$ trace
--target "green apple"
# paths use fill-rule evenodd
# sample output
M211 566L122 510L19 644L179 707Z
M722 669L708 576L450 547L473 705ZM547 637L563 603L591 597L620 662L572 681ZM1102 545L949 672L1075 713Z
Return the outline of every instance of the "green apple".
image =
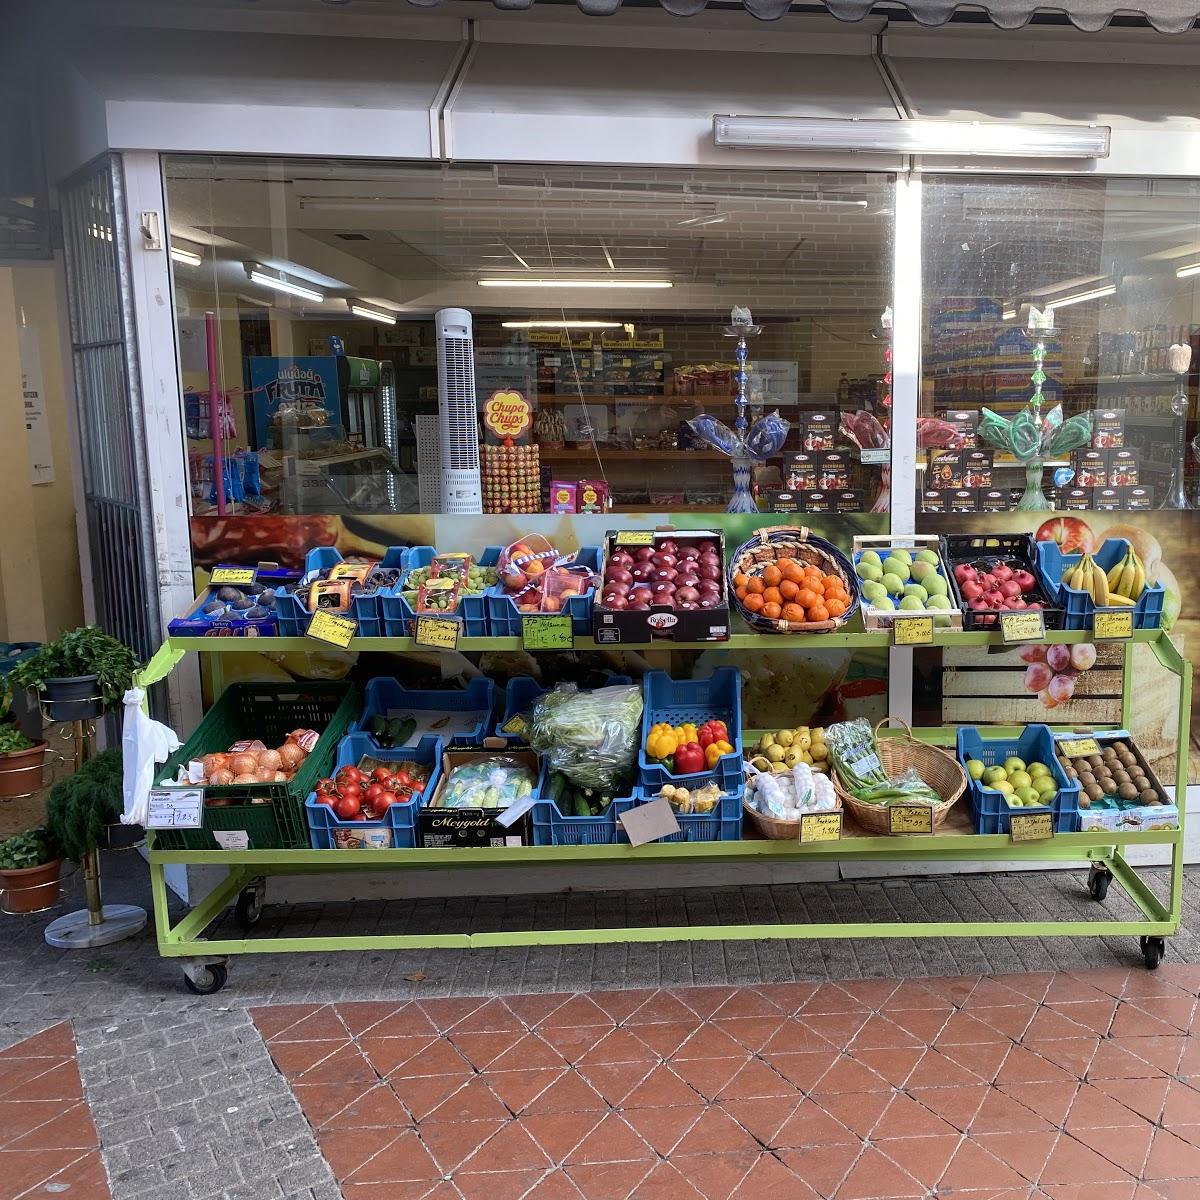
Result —
M1010 774L1014 771L1024 771L1026 766L1025 761L1016 756L1011 756L1003 763L1006 773Z
M1029 763L1026 769L1029 775L1035 779L1041 776L1050 776L1050 770L1046 764L1039 762Z
M910 577L910 564L894 555L888 557L883 564L883 570L885 574L892 574L899 578L902 583L908 581Z
M1050 776L1045 775L1034 778L1033 787L1043 798L1052 798L1057 794L1058 788L1054 780Z
M881 566L875 563L860 561L856 569L856 573L861 580L868 581L877 581L882 578L883 572Z
M1041 800L1038 792L1030 786L1021 786L1016 789L1016 794L1023 804L1028 806L1041 804Z
M881 582L889 594L896 596L902 594L905 585L904 579L892 572L884 573Z
M975 759L969 759L966 764L966 770L971 779L976 780L981 780L986 770L985 764L981 760Z
M1007 780L1001 780L994 785L996 789L1002 792L1007 796L1012 796L1016 790L1012 784Z
M1008 778L1019 791L1032 786L1032 778L1025 770L1009 771Z
M983 774L982 779L985 784L989 786L994 786L999 782L1007 780L1007 773L1003 767L999 766L993 766L986 769Z
M881 559L879 554L873 550L865 550L860 557L860 564L864 563L876 566L881 566Z
M918 551L914 560L936 566L940 560L937 553L930 549L923 549Z

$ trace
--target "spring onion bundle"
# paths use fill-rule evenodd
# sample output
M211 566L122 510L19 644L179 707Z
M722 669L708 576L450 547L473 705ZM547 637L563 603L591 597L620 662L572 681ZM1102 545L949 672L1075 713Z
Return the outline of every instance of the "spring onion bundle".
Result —
M858 719L832 725L826 730L826 744L839 779L849 792L861 802L885 806L895 803L939 805L943 800L912 767L895 777L888 777L880 760L874 731L867 719Z

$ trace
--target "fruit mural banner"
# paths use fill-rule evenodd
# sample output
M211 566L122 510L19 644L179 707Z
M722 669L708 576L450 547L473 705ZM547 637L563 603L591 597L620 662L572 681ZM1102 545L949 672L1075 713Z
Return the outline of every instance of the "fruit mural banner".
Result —
M887 651L822 647L819 634L812 636L812 649L774 649L764 637L764 649L733 652L714 642L712 649L668 652L669 643L598 648L590 651L531 654L521 651L385 654L323 649L218 656L223 674L216 686L233 681L285 682L289 679L393 676L409 687L444 687L486 675L502 690L511 677L529 675L546 686L565 680L596 686L608 673L638 677L648 668L667 669L678 678L707 675L718 666L736 666L742 674L743 721L746 727L780 729L823 724L860 716L877 722L887 713ZM610 529L701 528L724 531L727 558L760 527L777 526L788 519L778 514L705 514L688 519L663 513L585 515L550 514L465 516L435 514L338 516L334 515L194 516L190 522L197 591L214 565L268 561L301 568L306 551L315 546L333 546L344 556L380 557L392 546L432 545L440 552L480 553L486 546L506 545L541 535L562 555L601 544ZM839 546L851 546L854 535L887 533L887 514L814 517L807 528Z
M1116 641L1065 646L965 647L918 651L915 666L914 719L922 724L1014 724L1040 722L1071 726L1116 725L1121 724L1125 647ZM1124 539L1142 562L1147 580L1159 582L1165 589L1162 624L1185 655L1200 637L1200 611L1185 602L1180 580L1190 577L1190 563L1200 564L1195 515L1185 512L1148 512L940 514L918 518L924 532L994 536L1027 533L1037 542L1054 543L1063 555L1089 555L1100 551L1107 539ZM1129 724L1152 767L1167 781L1173 781L1177 712L1177 680L1160 666L1148 646L1131 646L1134 685ZM1193 740L1189 779L1200 782L1200 751ZM1200 728L1200 701L1193 700L1192 729Z

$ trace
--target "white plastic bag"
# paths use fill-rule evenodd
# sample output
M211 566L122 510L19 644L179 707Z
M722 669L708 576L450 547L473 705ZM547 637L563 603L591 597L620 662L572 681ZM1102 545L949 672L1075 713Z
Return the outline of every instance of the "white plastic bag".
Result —
M181 744L175 732L168 726L151 719L143 709L144 691L138 688L132 688L125 693L122 741L124 811L120 820L126 825L144 825L148 816L148 799L157 765L164 763Z

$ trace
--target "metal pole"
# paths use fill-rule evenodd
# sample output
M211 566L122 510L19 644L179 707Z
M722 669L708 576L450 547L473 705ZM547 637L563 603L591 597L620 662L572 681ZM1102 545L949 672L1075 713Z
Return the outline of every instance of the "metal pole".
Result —
M217 514L225 515L224 463L220 409L220 399L216 335L216 314L210 311L205 313L206 345L211 434L213 445L213 464Z

